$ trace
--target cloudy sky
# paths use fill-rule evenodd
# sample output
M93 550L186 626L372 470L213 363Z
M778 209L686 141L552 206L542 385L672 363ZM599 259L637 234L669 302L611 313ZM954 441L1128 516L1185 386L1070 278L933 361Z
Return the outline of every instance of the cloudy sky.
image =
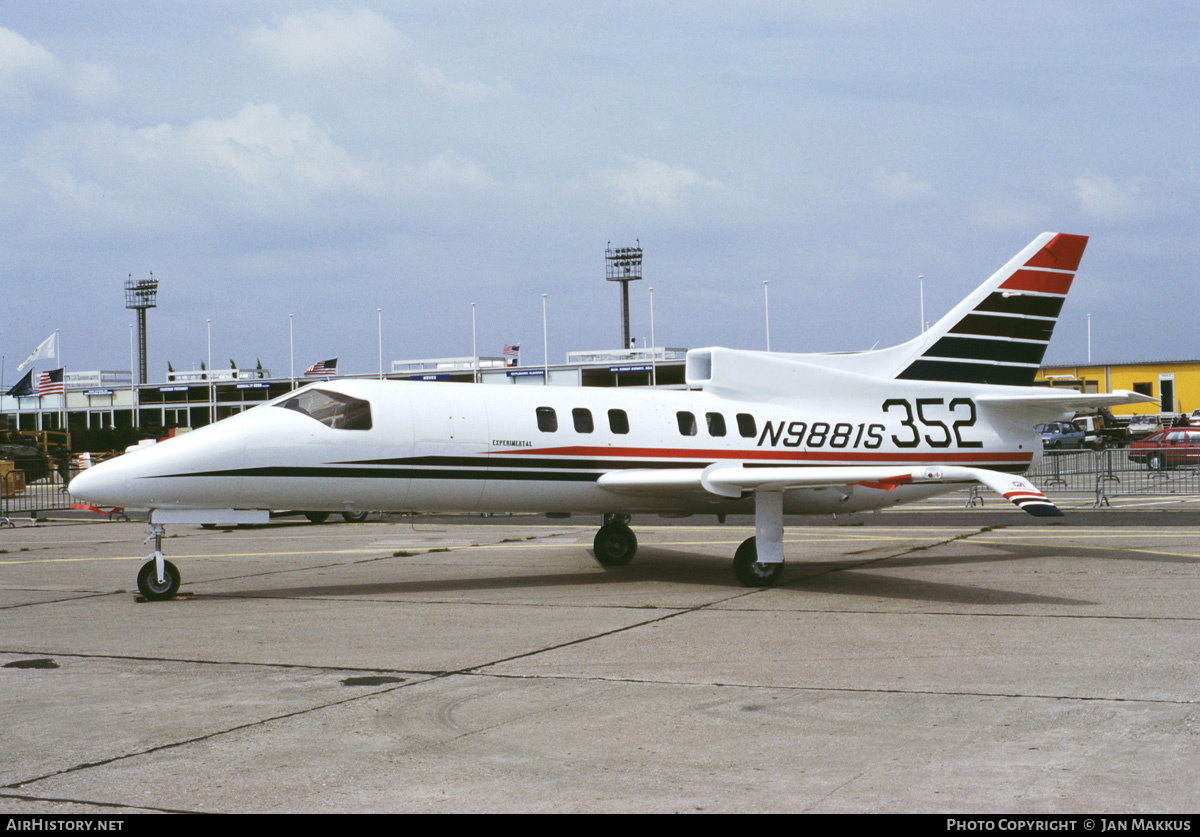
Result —
M1174 2L900 3L313 2L0 2L0 348L10 383L20 360L59 328L68 369L129 368L129 313L121 287L128 275L160 279L159 307L150 313L150 380L204 359L209 318L214 361L288 372L288 314L294 314L297 367L338 355L344 372L372 372L377 368L377 309L382 309L384 360L470 354L473 301L482 355L520 341L526 364L542 360L542 294L547 294L551 360L570 350L614 347L620 342L619 287L604 281L604 248L642 242L645 280L632 286L633 333L648 339L651 285L659 345L764 348L763 280L769 280L772 349L787 351L854 350L906 341L920 328L917 275L925 275L926 319L933 321L1043 230L1087 234L1092 239L1047 359L1085 359L1089 313L1096 360L1197 358L1200 266L1200 5Z

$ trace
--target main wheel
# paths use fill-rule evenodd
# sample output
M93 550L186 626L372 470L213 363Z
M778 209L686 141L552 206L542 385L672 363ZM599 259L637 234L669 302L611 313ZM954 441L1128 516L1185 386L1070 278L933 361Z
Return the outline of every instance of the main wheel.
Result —
M629 527L620 523L610 523L601 527L595 537L593 546L596 559L604 566L623 566L629 564L633 559L637 550L637 541L635 535Z
M178 590L181 580L181 576L174 564L169 561L164 561L164 580L160 582L157 576L156 561L150 560L145 563L139 571L137 578L138 589L147 600L156 601L166 600L174 597Z
M306 512L305 516L312 524L322 524L329 518L330 514L329 512Z
M756 538L752 537L742 543L736 551L733 564L735 574L741 584L748 587L771 587L778 583L783 573L784 563L762 563L758 561L756 546Z
M1161 454L1156 453L1150 455L1147 460L1147 466L1149 470L1160 471L1165 468L1165 460Z
M346 512L342 512L342 516L346 522L357 523L364 522L367 518L369 513L366 511L360 511L354 512L348 511Z

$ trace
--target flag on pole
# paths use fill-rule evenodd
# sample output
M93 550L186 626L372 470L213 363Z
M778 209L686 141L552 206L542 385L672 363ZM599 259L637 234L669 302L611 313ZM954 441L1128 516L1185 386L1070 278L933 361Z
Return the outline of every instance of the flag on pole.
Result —
M37 392L34 387L32 379L33 370L31 370L12 387L6 393L6 395L15 397L28 396L35 396Z
M55 358L57 354L57 332L52 334L36 348L26 360L18 366L18 371L23 370L38 360L43 359Z
M60 369L44 371L39 378L38 391L39 396L46 396L58 394L64 394L65 390L64 377L64 368L58 368Z
M336 358L317 362L304 371L304 377L329 377L337 375L337 370L338 358Z
M505 343L502 353L505 356L519 357L520 348L520 344L511 345Z

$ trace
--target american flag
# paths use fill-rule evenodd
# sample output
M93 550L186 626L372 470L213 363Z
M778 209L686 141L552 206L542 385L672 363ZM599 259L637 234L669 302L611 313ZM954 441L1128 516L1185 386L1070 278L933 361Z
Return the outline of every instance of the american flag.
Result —
M328 377L337 375L337 368L338 360L335 356L335 358L318 362L309 367L304 373L305 377Z
M520 344L511 345L506 343L503 348L502 355L506 356L519 357Z
M59 394L64 394L65 390L64 379L64 369L60 368L56 370L44 371L39 378L38 389L38 395L45 396Z

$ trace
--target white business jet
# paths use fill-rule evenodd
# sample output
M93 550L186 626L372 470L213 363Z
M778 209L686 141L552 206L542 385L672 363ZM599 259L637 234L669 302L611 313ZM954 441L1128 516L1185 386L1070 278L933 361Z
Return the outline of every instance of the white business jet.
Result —
M1043 233L926 332L897 347L850 354L785 354L706 348L687 352L685 390L491 386L349 379L313 384L200 430L131 452L81 473L71 484L71 493L92 503L149 509L156 549L139 572L139 589L149 599L170 598L179 587L179 571L160 551L164 523L265 523L270 509L303 509L315 512L489 512L595 513L604 520L593 541L596 558L607 567L631 562L638 546L629 524L631 514L754 513L757 532L735 551L734 573L745 586L773 586L783 573L783 515L873 510L928 497L980 482L1034 516L1062 515L1049 499L1020 475L1042 454L1036 424L1070 418L1077 410L1154 400L1126 391L1094 396L1032 385L1087 241L1084 236Z

